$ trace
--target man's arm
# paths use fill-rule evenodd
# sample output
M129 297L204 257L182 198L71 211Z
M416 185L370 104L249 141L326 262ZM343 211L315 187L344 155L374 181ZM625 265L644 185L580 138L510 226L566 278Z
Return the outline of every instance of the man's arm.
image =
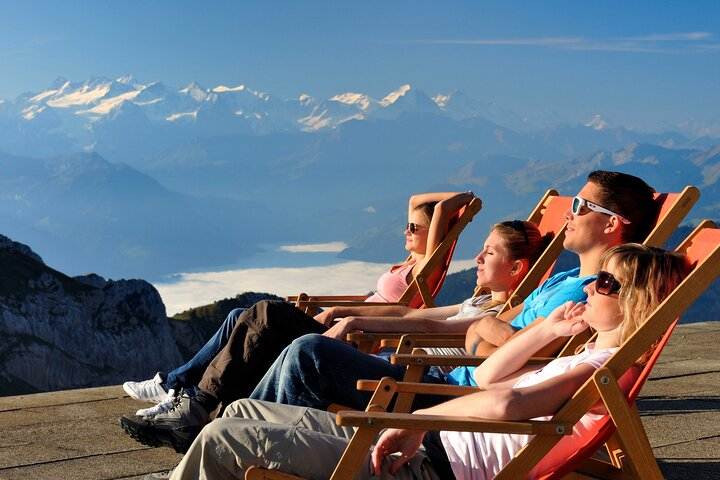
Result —
M465 345L466 350L469 354L480 355L488 355L498 347L506 342L516 331L509 323L522 311L524 304L520 304L500 314L496 317L488 317L482 318L470 326L467 331Z

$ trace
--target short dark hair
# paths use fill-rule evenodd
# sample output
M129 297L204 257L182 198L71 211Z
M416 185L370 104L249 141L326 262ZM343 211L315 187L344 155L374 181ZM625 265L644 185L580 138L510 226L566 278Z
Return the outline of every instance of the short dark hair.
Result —
M600 170L595 170L588 175L587 181L597 185L600 190L600 205L626 218L631 223L622 225L622 242L643 242L655 224L658 213L658 205L654 200L655 190L640 178L626 173Z

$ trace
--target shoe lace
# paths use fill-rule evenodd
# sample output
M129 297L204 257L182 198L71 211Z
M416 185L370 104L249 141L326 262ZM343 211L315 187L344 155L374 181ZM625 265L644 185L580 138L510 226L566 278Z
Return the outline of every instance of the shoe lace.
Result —
M135 415L146 417L152 417L174 410L180 403L183 392L182 388L176 396L175 391L171 389L168 393L167 397L161 402L150 408L138 410Z
M177 410L181 405L182 399L182 395L179 395L171 399L171 405L167 412L171 412Z

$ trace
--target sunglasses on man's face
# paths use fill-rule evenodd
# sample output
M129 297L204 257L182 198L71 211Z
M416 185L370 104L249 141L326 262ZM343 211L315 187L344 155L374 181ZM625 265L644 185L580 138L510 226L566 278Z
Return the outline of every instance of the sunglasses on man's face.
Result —
M410 232L410 233L414 235L418 230L424 228L428 228L426 227L418 224L412 223L407 223L406 230Z
M622 223L626 224L630 224L631 222L622 216L603 207L597 204L588 201L580 197L577 196L573 198L571 211L575 215L583 215L582 210L585 206L589 210L596 212L605 214L617 217Z
M598 294L605 295L611 295L619 292L622 287L621 285L615 278L611 273L604 271L599 271L596 278L595 285L595 290Z

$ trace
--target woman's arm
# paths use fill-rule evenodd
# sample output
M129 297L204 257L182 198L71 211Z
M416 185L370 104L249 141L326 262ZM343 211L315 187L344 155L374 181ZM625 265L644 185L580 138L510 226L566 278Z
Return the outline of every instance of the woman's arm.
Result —
M425 260L427 259L442 241L447 233L450 219L457 210L464 205L469 203L475 196L470 192L434 192L430 193L419 194L411 196L409 204L409 215L419 204L430 202L438 202L435 206L428 232ZM425 261L421 261L413 267L413 277L422 267Z
M499 348L484 362L474 371L474 378L480 388L485 388L516 373L524 367L528 359L546 345L561 337L573 335L588 328L581 317L586 305L579 303L567 302L554 310L543 322L519 335L513 337Z
M596 370L589 364L581 364L569 371L532 386L517 389L509 388L479 392L453 399L430 408L416 411L415 414L442 415L456 416L461 411L463 416L499 420L523 420L555 414ZM391 474L395 472L414 455L422 441L425 432L400 429L388 429L383 432L371 454L373 468L378 472L384 457L395 452L399 452L403 455L396 459L391 466Z
M352 306L336 306L326 309L315 316L315 320L329 327L335 319L353 316L358 317L394 317L402 319L409 318L420 318L440 320L444 320L459 313L461 304L455 305L420 309L397 305Z
M474 317L450 320L424 317L358 317L350 316L342 319L335 323L324 335L339 339L345 339L346 334L354 331L373 332L396 332L401 331L407 333L464 333L467 329L478 317ZM488 312L485 316L494 316L495 312Z

